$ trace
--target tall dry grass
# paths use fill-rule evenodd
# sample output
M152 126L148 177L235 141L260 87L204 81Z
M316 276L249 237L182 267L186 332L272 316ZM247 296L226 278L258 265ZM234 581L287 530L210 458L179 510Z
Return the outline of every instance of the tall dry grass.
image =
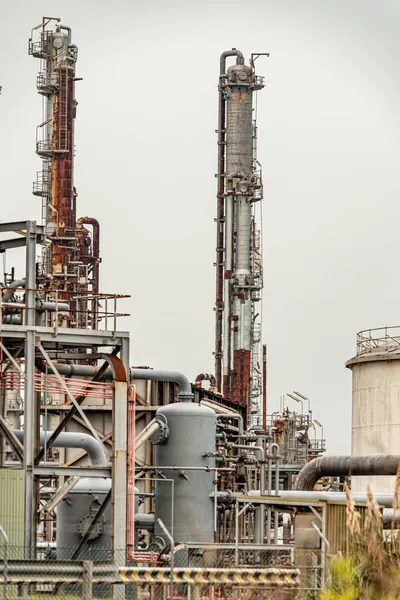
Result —
M367 508L363 524L350 494L350 491L346 485L346 513L349 538L348 552L346 556L336 556L331 559L329 566L329 588L320 592L320 600L400 600L400 546L399 542L389 544L384 540L382 518L380 510L369 485L367 489ZM393 504L393 516L400 507L400 464L396 476ZM393 521L391 534L393 539L397 527Z

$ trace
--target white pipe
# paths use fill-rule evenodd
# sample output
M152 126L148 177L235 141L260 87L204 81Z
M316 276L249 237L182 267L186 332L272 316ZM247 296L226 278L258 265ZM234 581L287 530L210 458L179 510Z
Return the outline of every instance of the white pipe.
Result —
M105 450L102 444L96 440L93 436L85 433L71 432L61 432L58 435L54 443L54 447L70 448L79 448L86 451L91 461L92 466L101 467L105 467L108 463L108 458ZM43 445L45 441L51 437L54 432L49 431L40 433L40 444ZM24 430L13 430L14 435L22 442L24 441Z
M325 492L317 491L281 490L279 493L279 500L282 500L286 502L290 505L290 501L303 500L313 501L346 502L346 494L343 492ZM389 508L391 508L393 504L393 494L375 494L375 499L378 505ZM362 493L350 493L351 497L356 504L367 504L368 500L367 495ZM217 492L217 498L230 498L243 497L242 493L226 491L226 492ZM247 492L246 495L249 496L260 497L260 492L256 490ZM275 497L275 491L271 491L271 497ZM210 494L210 498L214 498L214 492Z

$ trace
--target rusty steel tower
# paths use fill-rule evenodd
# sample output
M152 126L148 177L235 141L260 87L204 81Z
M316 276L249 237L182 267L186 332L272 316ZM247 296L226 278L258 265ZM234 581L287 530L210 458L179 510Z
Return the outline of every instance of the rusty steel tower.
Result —
M250 65L246 65L242 53L235 49L223 53L220 60L218 142L218 165L216 279L216 303L215 370L218 389L225 398L242 407L248 422L259 423L262 383L261 303L263 282L260 216L263 195L261 167L257 159L257 134L255 100L255 92L264 87L264 79L255 74L254 63L259 54L251 56ZM236 57L236 64L226 69L227 57Z
M74 300L75 306L69 325L75 327L90 326L97 329L98 308L93 299L99 290L99 223L94 219L86 216L77 220L76 205L77 192L74 183L74 126L77 104L75 96L76 68L78 49L72 42L71 28L60 24L59 19L43 17L43 22L32 30L29 45L29 53L41 61L37 82L38 93L44 97L42 123L37 127L36 152L42 159L42 166L33 185L33 194L42 198L42 223L50 242L43 250L39 281L51 280L54 288L60 290L59 297L65 300ZM92 236L86 226L92 226Z

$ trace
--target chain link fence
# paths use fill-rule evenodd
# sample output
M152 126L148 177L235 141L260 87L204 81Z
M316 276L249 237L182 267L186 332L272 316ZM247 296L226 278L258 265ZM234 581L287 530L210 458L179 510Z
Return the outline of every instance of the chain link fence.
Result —
M241 600L259 599L263 600L316 599L322 586L324 570L320 551L288 549L258 550L223 548L211 549L193 548L182 545L176 547L172 559L168 549L163 553L148 551L134 552L130 561L121 560L122 556L115 556L119 566L112 561L109 548L85 549L84 556L75 560L67 559L58 560L57 556L72 556L73 548L56 549L52 544L43 544L31 560L24 559L24 547L9 546L6 558L3 547L0 552L0 599L19 597L55 599L128 598L143 600L220 600L224 599Z

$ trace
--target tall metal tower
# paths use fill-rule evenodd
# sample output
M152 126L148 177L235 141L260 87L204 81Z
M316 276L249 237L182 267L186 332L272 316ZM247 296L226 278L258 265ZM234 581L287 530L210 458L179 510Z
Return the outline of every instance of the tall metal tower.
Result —
M33 184L33 194L42 198L42 224L51 243L43 250L39 281L51 280L54 288L60 290L59 298L66 300L75 299L75 309L68 325L74 327L90 326L97 329L97 306L92 306L88 313L91 298L99 292L99 223L94 219L86 217L77 220L76 209L77 192L74 183L74 122L76 115L75 83L77 79L75 73L78 49L72 42L71 28L60 24L59 19L43 17L43 22L32 30L29 45L29 53L41 61L37 82L38 93L44 97L42 123L37 127L36 152L42 159L42 168ZM89 232L85 224L93 226L93 237Z
M264 87L264 79L255 75L254 62L259 55L252 55L249 66L245 64L243 54L235 49L222 53L220 61L218 143L218 165L216 277L216 305L215 369L218 390L228 399L246 410L247 422L259 420L262 387L261 302L263 283L261 235L257 206L263 198L261 169L257 159L257 134L254 93ZM236 64L226 69L226 58L236 56Z

